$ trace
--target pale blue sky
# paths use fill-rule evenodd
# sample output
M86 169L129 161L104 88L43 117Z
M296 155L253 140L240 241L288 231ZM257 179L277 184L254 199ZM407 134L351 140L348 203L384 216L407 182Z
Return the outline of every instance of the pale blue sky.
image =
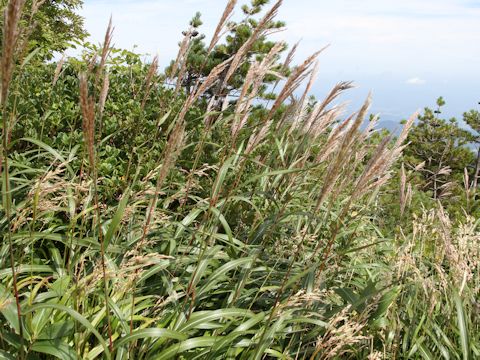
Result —
M342 80L354 80L358 86L345 99L351 99L352 107L357 106L371 89L374 96L373 111L380 112L384 119L396 119L405 117L419 108L433 104L436 98L441 95L447 100L446 116L460 116L463 111L479 106L480 96L480 0L337 0L333 1L313 0L285 0L278 18L287 22L287 30L274 36L291 44L302 39L297 56L297 62L328 43L332 46L320 56L320 73L314 92L319 98L336 82ZM201 30L208 35L212 33L226 1L222 0L86 0L82 13L86 19L86 26L94 42L101 42L108 19L112 14L115 27L114 42L116 46L130 49L136 44L141 53L158 54L163 65L176 55L178 42L192 15L197 11L201 11L204 24Z

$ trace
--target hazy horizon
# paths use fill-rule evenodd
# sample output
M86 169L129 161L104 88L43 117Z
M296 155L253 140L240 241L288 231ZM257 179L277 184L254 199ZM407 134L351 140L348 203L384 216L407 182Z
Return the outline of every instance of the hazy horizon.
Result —
M361 3L353 0L341 0L331 3L308 0L285 0L277 18L287 23L286 30L275 35L275 39L282 39L291 44L302 40L296 57L297 63L316 50L330 44L329 48L320 56L320 72L313 92L321 98L337 81L352 80L358 86L346 94L343 99L353 104L350 110L356 109L371 90L373 94L372 112L379 113L384 120L397 121L426 106L434 106L436 98L443 96L447 102L443 116L461 118L462 113L472 108L478 108L480 99L480 74L478 70L480 23L480 1L444 0L419 2L414 0L407 0L400 3L390 0L366 0ZM91 35L90 41L102 42L108 19L112 15L115 28L114 43L117 47L131 49L138 44L137 51L142 53L157 54L163 68L175 56L182 31L188 26L188 22L196 11L201 11L203 24L200 30L208 36L212 33L223 10L226 1L202 0L86 0L82 12L87 30ZM238 8L235 15L241 15Z

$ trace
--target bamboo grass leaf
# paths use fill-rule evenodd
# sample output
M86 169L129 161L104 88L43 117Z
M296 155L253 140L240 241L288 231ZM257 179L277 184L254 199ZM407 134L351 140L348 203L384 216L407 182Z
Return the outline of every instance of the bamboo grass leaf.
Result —
M205 323L211 322L211 321L224 318L249 318L254 315L251 311L244 309L228 308L230 309L223 309L208 311L202 311L193 313L188 321L177 329L178 332L184 333L190 330L198 327Z
M44 304L40 304L34 305L30 307L25 310L25 314L39 310L44 309L53 309L70 315L73 319L77 321L90 331L98 340L102 346L104 350L105 354L108 359L111 359L111 355L107 344L103 338L100 334L90 322L83 316L76 311L63 305L50 303L46 303Z
M138 330L129 335L118 339L114 344L115 347L118 348L133 341L140 339L151 338L156 339L160 338L164 338L177 340L184 341L188 337L180 332L166 329L154 328L149 328L145 329Z
M0 360L15 360L18 359L11 354L1 349L0 350Z
M470 352L468 330L467 321L465 315L464 306L462 301L459 296L455 293L454 299L457 315L457 323L460 337L460 341L463 357L464 360L470 360Z
M75 173L69 164L63 156L57 151L50 146L41 141L37 139L26 137L28 138L22 138L21 140L30 142L42 148L52 155L55 159L59 161L63 164L65 164L66 169L67 169L72 177L75 177Z
M59 341L39 341L41 342L36 342L31 346L32 351L50 355L62 360L75 360L79 359L74 349L67 344L63 342Z
M111 243L115 233L116 232L121 221L123 217L125 209L129 200L130 193L130 189L127 188L119 204L116 212L110 223L106 234L104 238L104 245L107 250L109 245Z
M18 334L19 328L17 310L15 303L15 298L4 286L0 284L0 313L4 316L11 328L15 330Z
M163 351L159 354L151 357L152 359L157 360L165 360L174 358L178 358L178 354L179 355L186 351L198 348L212 347L215 343L222 340L222 337L208 336L199 337L193 338L183 341L180 343L172 346Z

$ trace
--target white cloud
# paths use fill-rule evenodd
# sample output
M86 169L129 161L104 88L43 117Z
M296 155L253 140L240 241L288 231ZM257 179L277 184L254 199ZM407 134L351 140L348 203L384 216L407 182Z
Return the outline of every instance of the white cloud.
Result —
M414 77L409 79L406 81L406 84L413 85L422 85L426 84L426 80L422 79L418 77Z

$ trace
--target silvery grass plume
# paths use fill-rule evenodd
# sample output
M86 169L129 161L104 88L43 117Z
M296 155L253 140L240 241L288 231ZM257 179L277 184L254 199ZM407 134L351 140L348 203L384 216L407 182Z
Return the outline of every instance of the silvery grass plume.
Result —
M102 72L105 68L106 62L109 55L111 51L111 43L113 35L114 27L113 29L112 18L110 18L108 26L105 34L103 46L102 51L100 58L100 61L97 72L97 76L96 80L99 81Z
M106 101L108 94L110 84L109 79L109 73L105 71L102 87L99 95L98 106L98 110L100 119L102 118Z
M176 58L172 66L169 76L172 79L176 76L179 69L180 68L189 47L189 43L191 38L190 33L186 33L181 43L180 44L179 50Z
M299 130L302 137L295 152L295 156L298 156L300 151L302 154L302 161L299 162L298 167L304 166L308 159L312 154L314 147L309 145L305 150L302 145L308 141L315 141L330 128L331 128L344 111L344 105L338 105L329 110L327 110L323 113L319 115L315 113L315 109L312 113L304 122L303 127ZM320 162L316 163L320 165Z
M293 119L290 120L291 125L290 126L289 134L291 134L294 129L300 129L305 134L314 134L314 137L317 137L330 127L330 126L344 110L346 106L341 104L329 109L326 108L345 91L353 87L351 82L341 82L333 87L332 89L322 102L318 102L313 108L311 112L306 119L302 119L303 115L299 116L304 112L305 104L299 104L303 107L301 111L297 111ZM303 97L306 98L305 94Z
M314 64L316 59L323 49L316 52L305 60L302 64L297 67L288 78L283 88L277 96L276 100L270 109L266 117L262 122L263 122L262 126L253 134L250 137L245 150L245 154L250 154L263 140L268 133L273 122L272 118L281 105L299 87L303 81L310 73L312 64Z
M276 17L279 8L284 0L278 0L275 4L265 15L259 22L252 34L247 40L240 48L234 56L228 69L223 79L222 83L221 88L225 87L232 76L237 70L242 63L244 58L255 42L262 36L266 36L269 32L267 28L268 24Z
M322 147L326 150L322 153L319 153L315 161L318 163L324 162L327 159L336 151L339 146L341 142L342 137L348 130L352 120L354 116L354 113L346 118L337 125L332 128L328 136L326 144Z
M42 214L61 211L67 207L69 198L67 194L67 189L74 189L77 194L87 189L72 184L64 179L66 163L59 163L54 170L50 170L45 173L33 181L28 192L28 197L29 201L27 201L18 206L12 221L12 231L15 232L30 222L41 221ZM47 216L44 222L48 223L49 218ZM72 213L67 214L72 218Z
M478 272L480 268L480 255L478 244L480 237L475 225L475 219L467 217L465 222L454 228L451 220L439 201L436 209L424 210L420 217L413 217L413 229L410 236L402 235L405 243L399 251L394 261L394 266L397 278L406 283L415 284L423 290L423 297L426 301L429 315L433 314L435 308L439 302L444 302L452 291L461 296L463 292L468 291L469 296L478 297L480 290L478 286ZM435 251L431 252L424 244L435 244Z
M186 71L188 56L192 43L194 28L192 24L189 29L184 33L184 37L180 45L178 53L176 58L168 75L170 79L177 78L176 83L175 90L175 94L177 94L183 82L183 78Z
M302 64L301 64L294 69L291 74L286 81L284 86L278 95L267 116L266 119L267 122L272 119L274 115L280 106L284 103L287 98L291 96L294 92L310 74L311 68L315 62L318 56L326 47L309 56Z
M258 95L264 79L267 74L276 76L278 78L282 78L281 74L274 71L278 55L285 48L285 43L281 42L277 42L261 62L256 61L251 65L247 74L240 94L237 100L236 108L234 112L234 119L231 125L231 133L234 144L240 130L244 127L248 119L253 101Z
M290 123L288 134L291 135L294 129L302 136L297 142L292 159L296 159L300 155L295 167L300 168L304 166L313 151L313 147L308 145L305 149L305 145L314 142L329 129L331 129L334 124L344 111L345 104L335 105L328 109L327 106L337 98L341 93L349 88L348 83L338 84L334 87L323 101L315 104L309 114L305 114L306 105L304 101L292 104L290 112L280 120L277 130L285 124ZM329 151L333 152L332 142L326 144L322 144L322 150L319 154L324 154L326 158ZM313 85L314 73L317 71L312 71L312 75L307 86L307 91ZM294 179L293 175L289 186L293 185ZM307 92L304 92L303 99L305 100ZM321 161L315 161L318 165Z
M24 58L28 49L29 40L34 30L38 28L38 24L36 20L37 13L42 5L47 2L44 0L33 0L30 8L29 19L23 27L23 32L22 36L18 40L17 51L19 59ZM24 4L27 4L26 0Z
M439 220L440 226L438 233L442 241L445 257L450 267L450 273L455 286L461 295L467 284L474 280L475 274L478 271L480 263L479 257L480 253L477 245L480 238L479 233L475 234L475 229L467 224L473 220L467 218L467 223L459 227L459 231L455 231L450 218L439 201L436 212L436 216Z
M103 233L101 227L101 214L97 187L98 173L96 162L95 134L96 128L96 107L97 107L100 124L99 134L102 132L101 125L102 114L109 88L109 83L108 74L106 70L106 62L111 50L110 46L113 32L112 19L110 19L105 36L104 44L101 55L99 65L95 74L94 90L98 87L98 82L103 78L103 84L97 99L97 104L94 95L89 95L88 82L88 76L93 75L92 70L94 65L88 68L88 72L79 74L80 86L80 105L82 113L83 121L82 125L85 144L87 150L90 173L93 183L95 208L96 210L96 223L98 230L97 234L100 245L100 262L103 279L104 296L106 311L106 318L110 351L113 351L113 346L112 329L109 311L110 312L108 282L110 269L107 270L105 258L105 247Z
M289 135L292 133L298 123L300 122L304 123L308 104L308 100L307 97L309 93L318 74L319 66L318 60L316 59L310 72L310 76L302 95L298 103L296 113L294 116L295 121L292 121L288 134Z
M141 109L144 110L147 101L150 94L151 89L154 84L153 80L155 75L157 74L158 68L158 56L154 56L152 63L150 65L145 82L145 92L141 105Z
M92 171L94 170L95 164L95 102L92 96L89 95L88 88L87 75L83 73L79 75L80 81L80 105L82 113L83 119L82 125L85 144L86 146L89 161L89 165Z
M379 116L378 114L376 115L372 115L374 116L370 119L369 120L367 125L365 128L362 133L362 138L364 139L368 139L373 134L377 131L376 126L378 125L379 121Z
M97 114L100 121L100 127L99 132L101 135L102 129L102 119L106 100L108 95L110 83L109 80L109 74L106 67L106 63L111 51L111 45L113 30L112 19L110 18L106 33L98 67L95 74L94 89L98 87L100 81L103 81L97 97L94 94L90 95L88 88L88 76L92 73L97 61L98 57L95 53L90 60L86 73L79 74L80 84L80 104L83 120L82 124L85 142L87 149L91 169L94 169L95 157L94 143L95 141L95 122ZM55 84L58 79L63 63L61 60L57 66L54 78Z
M206 78L198 87L198 88L191 93L184 102L182 107L177 117L177 123L179 126L183 124L186 115L189 110L194 103L219 80L220 75L226 68L232 59L230 58L214 67Z
M298 47L300 43L300 41L298 41L290 50L287 55L284 62L281 66L279 72L285 76L288 74L289 68L293 60ZM275 90L283 78L284 77L277 79L273 86L273 90Z
M87 62L87 69L88 73L92 73L94 69L97 64L98 60L98 51L95 51L90 57L90 58Z
M158 172L155 190L153 197L147 210L147 214L144 226L143 228L142 241L145 239L149 231L154 212L157 204L159 195L164 182L175 162L181 150L185 135L185 125L183 119L177 119L176 124L167 142L163 156L163 162Z
M340 176L345 165L351 157L354 150L353 144L357 138L358 134L358 130L363 122L365 116L371 102L371 95L369 95L356 117L353 121L348 121L349 126L343 133L338 148L335 152L335 158L331 161L329 166L327 169L327 174L324 179L322 188L318 197L315 213L319 209L326 197L335 186Z
M254 149L261 143L269 132L270 128L270 127L273 122L274 121L271 120L264 122L263 126L253 134L250 137L248 141L247 145L245 149L245 155L247 155L251 154Z
M37 13L37 12L44 3L46 3L46 0L34 0L31 7L32 11L33 14Z
M358 315L359 319L353 319L353 313L351 310L350 304L334 317L329 320L327 330L325 334L317 340L316 348L310 359L312 360L319 359L331 359L341 357L351 352L353 347L357 348L365 346L365 343L369 338L363 335L362 331L366 325L366 319L362 317L362 314Z
M232 15L237 2L237 0L229 0L226 6L218 24L213 35L209 46L207 52L207 56L210 54L220 39L222 37L225 26Z
M105 35L104 40L99 66L97 70L96 79L95 85L103 78L103 82L98 98L98 110L100 122L100 127L99 131L101 135L102 129L102 123L101 121L103 114L105 104L109 89L109 75L108 71L106 67L106 62L111 52L111 40L112 42L114 28L112 22L112 18L110 18Z
M298 47L300 43L300 41L296 43L295 43L293 47L292 47L287 55L283 64L282 65L282 71L287 71L289 68L293 60L296 53Z
M353 198L359 197L367 192L384 184L390 177L390 172L389 170L393 164L400 156L405 147L404 143L417 115L416 113L411 116L404 126L404 128L391 149L386 148L390 137L386 137L378 146L362 174L358 180L353 194Z
M24 0L10 0L7 5L4 11L3 44L1 61L2 85L0 103L2 107L6 104L9 88L15 63L14 56L18 41L20 37L20 33L19 22L24 4Z
M163 184L171 169L175 164L176 159L181 151L185 136L185 125L183 117L177 117L175 126L167 141L163 156L163 162L158 172L154 194L146 211L145 221L143 227L141 237L139 244L143 244L146 240L153 222L158 200ZM132 305L134 304L135 300L136 283L138 276L138 271L135 271L132 279L132 283L130 286L132 290ZM133 333L133 327L134 307L132 307L130 318L130 333Z
M331 89L329 93L325 98L320 104L317 110L318 113L320 114L325 111L325 110L329 104L330 104L346 91L354 87L353 82L349 81L345 81L337 83L332 89Z
M220 79L220 76L227 67L231 64L232 58L230 58L217 65L211 70L209 74L206 78L198 87L191 98L187 103L189 106L197 100L208 90Z
M209 56L220 39L229 28L225 29L226 24L231 17L236 4L238 0L230 0L227 4L216 28L207 51L207 57ZM207 107L205 122L209 127L212 122L212 117L208 114L217 107L216 95L213 95ZM227 69L225 65L231 62L233 56L217 68L222 70L216 74L217 80L214 82L219 82L219 89L214 93L219 93L221 90L221 78ZM186 61L184 61L177 77L176 90L174 91L178 92L180 88L181 84L180 78L182 78L186 69ZM193 93L197 92L202 85L201 79L199 77L194 87ZM222 105L221 112L225 111L228 104L228 94L227 94ZM208 88L212 87L214 83L208 84ZM206 65L206 61L202 65L202 70Z
M404 213L408 202L409 202L409 197L411 197L411 186L409 183L407 186L407 177L404 164L402 162L400 173L400 214L402 217Z
M55 68L54 76L52 82L52 86L55 86L62 72L63 66L65 62L65 55L63 54L61 58L57 63L56 70Z
M469 178L468 169L466 168L464 168L464 177L463 177L465 193L467 194L467 198L469 198L469 194L471 189L471 186Z
M191 43L190 43L184 58L182 62L181 66L177 75L177 80L175 88L175 94L178 94L183 83L184 77L186 73L187 69L188 61L188 52L190 51Z
M314 110L307 119L304 126L302 130L303 133L312 136L315 140L321 135L325 133L344 113L346 108L345 104L334 105L331 109L326 110L319 114L318 109L314 109Z

